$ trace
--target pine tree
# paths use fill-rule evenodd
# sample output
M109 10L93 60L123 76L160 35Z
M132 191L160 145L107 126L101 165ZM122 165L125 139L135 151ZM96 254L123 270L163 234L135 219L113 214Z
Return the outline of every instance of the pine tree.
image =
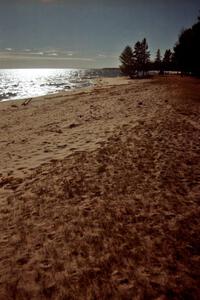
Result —
M126 47L120 56L120 60L122 64L120 68L123 74L130 76L130 78L134 78L136 72L138 77L142 71L143 77L146 71L148 71L149 65L150 52L148 50L148 45L146 39L144 38L141 43L139 40L134 46L134 50L129 46Z
M173 55L170 49L167 49L165 52L163 59L163 67L165 71L169 71L172 67L172 59Z
M121 55L120 56L120 60L122 64L120 67L121 70L124 75L128 75L131 78L133 78L135 74L135 64L133 52L132 48L130 46L126 46Z
M146 38L144 38L142 42L142 55L143 71L143 76L145 71L146 73L148 70L148 66L150 58L150 51L148 51L148 44L146 40Z
M156 63L160 64L161 62L161 53L159 48L156 53L156 57L155 62Z
M135 62L135 67L137 71L137 75L139 75L139 71L140 73L142 69L142 51L141 42L139 41L135 43L134 48L134 53L133 51Z
M156 53L156 57L154 63L154 69L158 71L159 71L160 76L161 75L163 74L163 70L162 61L160 49L158 49Z
M138 77L139 75L139 73L142 72L144 77L145 72L148 70L149 59L150 57L150 53L148 50L148 45L146 39L144 38L142 42L138 41L135 45L134 48L134 52L135 64L137 72Z
M174 55L177 65L179 69L183 73L190 73L194 75L200 76L200 22L200 17L199 15L197 23L195 23L192 27L185 30L180 34L178 41L175 46L174 49Z

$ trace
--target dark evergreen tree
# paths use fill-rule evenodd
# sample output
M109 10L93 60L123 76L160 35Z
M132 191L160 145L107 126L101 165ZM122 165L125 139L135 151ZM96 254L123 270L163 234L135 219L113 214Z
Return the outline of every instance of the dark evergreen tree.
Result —
M127 75L131 78L133 78L136 73L138 77L142 72L143 77L148 70L149 66L150 51L149 53L148 49L148 45L146 39L144 38L141 43L139 40L135 45L134 48L134 52L130 46L126 46L126 47L120 56L120 60L122 64L121 63L120 68L123 74Z
M161 54L160 49L158 49L156 53L156 57L154 63L154 69L158 71L159 71L160 74L163 74L163 68Z
M149 71L148 70L149 64L150 53L148 50L148 45L146 39L144 38L141 43L139 40L135 45L134 48L134 53L133 51L135 62L135 67L137 71L137 75L139 76L139 73L143 72L142 73L144 77L145 72Z
M141 73L142 69L142 51L141 42L139 41L137 42L136 42L134 46L134 50L133 55L134 53L135 66L137 74L138 76L140 71Z
M163 67L163 68L165 71L169 71L172 70L172 59L173 55L170 49L167 49L165 52L162 63Z
M178 41L175 46L174 49L174 57L177 64L177 66L181 71L183 73L190 73L194 75L200 76L200 17L198 17L198 22L194 24L191 28L185 29L180 35Z
M161 53L159 48L156 53L156 57L155 62L158 66L161 64Z
M135 74L135 62L132 48L130 46L126 46L126 47L120 56L120 60L122 64L120 67L121 72L125 75L127 75L131 78L133 78Z
M143 71L143 76L145 71L146 72L147 72L149 68L150 56L150 51L148 49L148 44L145 37L142 42L142 55Z

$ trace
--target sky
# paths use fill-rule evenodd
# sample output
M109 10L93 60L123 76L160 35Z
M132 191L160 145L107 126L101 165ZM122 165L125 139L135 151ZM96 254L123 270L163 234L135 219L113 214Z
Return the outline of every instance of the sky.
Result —
M127 0L0 0L0 68L32 68L37 67L64 68L86 68L119 67L119 56L127 44L133 46L137 41L147 37L152 60L155 56L156 49L160 48L163 55L166 48L173 48L182 29L189 27L195 23L199 14L200 6L199 0Z

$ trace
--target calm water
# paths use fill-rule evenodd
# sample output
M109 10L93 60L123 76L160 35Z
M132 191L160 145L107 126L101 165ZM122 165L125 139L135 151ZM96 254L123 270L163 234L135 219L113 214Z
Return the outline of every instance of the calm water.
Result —
M74 89L85 87L92 85L93 83L92 79L99 77L115 77L121 75L117 69L103 69L95 70L87 69L89 70L75 69L0 69L0 101L9 100L19 99L38 96L55 93L61 91L68 91Z

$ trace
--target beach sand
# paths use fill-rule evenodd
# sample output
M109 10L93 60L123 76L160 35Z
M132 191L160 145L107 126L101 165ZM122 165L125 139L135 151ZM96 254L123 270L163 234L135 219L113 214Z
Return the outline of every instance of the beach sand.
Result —
M0 299L36 299L105 299L200 299L199 278L200 263L199 248L200 243L199 225L200 211L199 207L200 191L200 80L191 78L174 76L165 76L139 80L129 80L124 78L110 79L99 79L94 87L73 92L50 95L34 99L28 105L21 105L25 100L0 102Z

